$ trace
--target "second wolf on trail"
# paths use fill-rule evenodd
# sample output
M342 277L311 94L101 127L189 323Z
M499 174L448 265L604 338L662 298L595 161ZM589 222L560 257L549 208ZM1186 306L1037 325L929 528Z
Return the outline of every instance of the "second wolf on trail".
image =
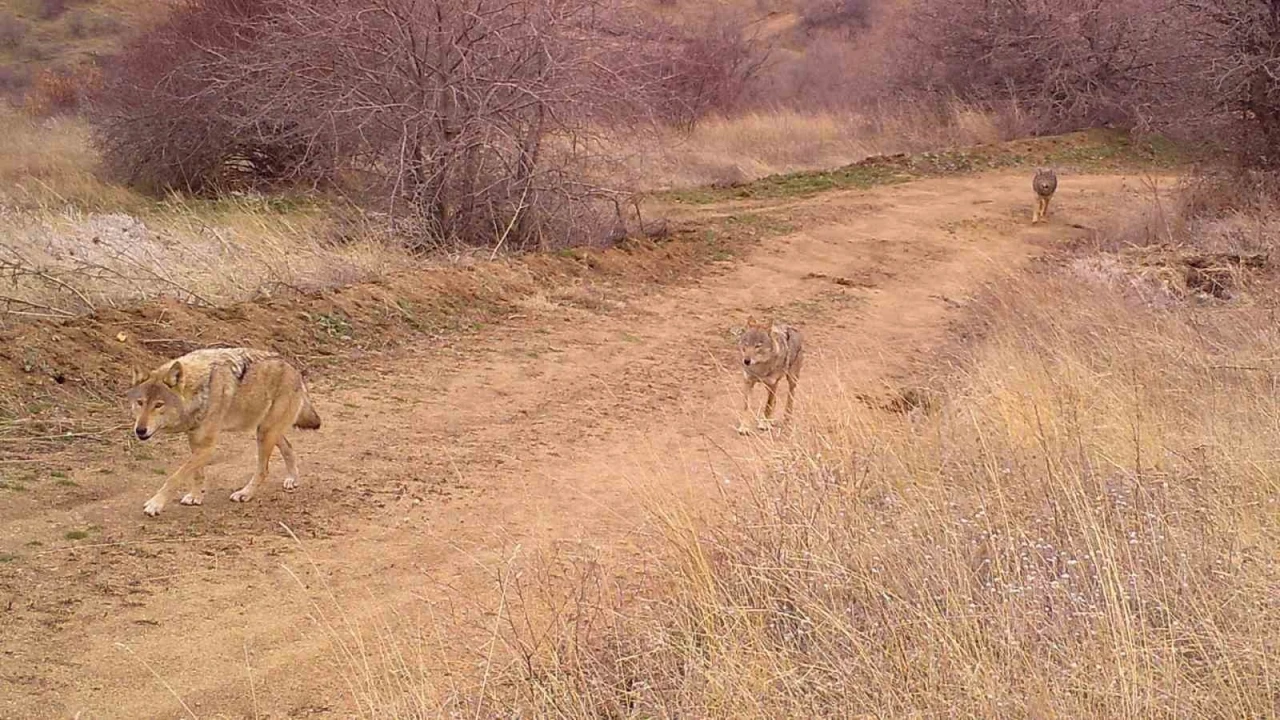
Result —
M786 324L776 324L769 326L757 323L754 318L748 318L746 327L738 339L738 345L744 378L742 408L744 415L749 411L751 391L757 383L763 383L767 390L767 399L763 415L756 424L759 429L766 430L771 426L778 382L784 378L787 380L787 402L783 420L787 421L791 417L796 386L803 359L802 337L798 329ZM751 432L745 416L737 428L740 434Z

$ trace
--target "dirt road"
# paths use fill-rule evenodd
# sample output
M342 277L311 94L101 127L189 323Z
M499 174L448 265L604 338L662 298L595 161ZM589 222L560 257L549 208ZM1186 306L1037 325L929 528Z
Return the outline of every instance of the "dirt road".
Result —
M541 551L601 554L641 574L629 560L647 540L645 502L660 498L710 504L733 468L756 461L772 440L734 435L738 383L729 332L750 313L798 323L807 335L809 354L801 383L797 428L841 387L873 392L918 369L914 361L943 342L968 297L984 282L1015 270L1036 253L1129 200L1139 183L1116 176L1063 175L1051 224L1032 228L1029 174L1001 174L921 181L869 191L835 192L787 206L795 232L766 242L741 261L720 263L698 279L655 295L596 297L588 288L533 300L506 324L452 347L405 347L393 354L370 356L312 386L325 425L319 432L295 435L302 471L300 490L286 495L275 481L247 506L226 499L252 467L249 441L228 442L229 459L211 470L211 498L200 509L171 505L159 519L144 519L140 508L182 449L178 442L94 454L68 474L29 490L0 495L0 718L345 717L351 710L313 601L318 599L334 627L344 627L335 609L345 608L354 624L391 610L429 626L442 615L491 623L481 612L496 603L495 573ZM729 203L697 212L735 212Z

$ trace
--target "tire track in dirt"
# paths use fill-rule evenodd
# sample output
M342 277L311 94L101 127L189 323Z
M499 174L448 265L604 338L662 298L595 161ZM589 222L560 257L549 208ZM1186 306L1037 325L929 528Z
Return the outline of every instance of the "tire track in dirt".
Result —
M381 611L452 614L479 621L499 569L519 544L525 553L586 546L638 574L649 522L644 503L660 496L715 503L718 478L758 459L768 440L742 441L733 434L738 389L730 331L751 313L782 318L802 326L810 349L798 401L800 425L842 385L869 392L913 370L916 359L945 340L956 300L1030 259L1039 242L1065 237L1067 221L1092 222L1126 199L1126 180L1115 176L1063 176L1053 224L1031 228L1029 175L1003 173L825 194L787 207L798 231L765 243L743 261L691 284L608 308L554 299L530 302L522 317L453 348L409 347L353 365L348 375L316 384L312 393L326 424L317 434L297 434L302 488L287 496L274 481L251 505L234 506L225 498L251 466L249 442L228 443L229 460L211 470L212 498L201 508L171 507L156 521L143 520L139 507L182 446L171 442L147 458L120 452L92 458L71 475L69 497L33 496L0 513L0 549L19 556L0 567L0 663L0 717L169 718L185 715L175 693L199 716L345 717L342 680L326 662L329 644L309 618L306 597L337 598L358 625ZM59 547L63 532L95 525L95 542L73 549ZM280 527L283 521L304 541L305 556ZM735 205L725 202L693 213L732 213ZM440 642L461 648L475 639L460 635ZM822 278L850 278L847 287Z

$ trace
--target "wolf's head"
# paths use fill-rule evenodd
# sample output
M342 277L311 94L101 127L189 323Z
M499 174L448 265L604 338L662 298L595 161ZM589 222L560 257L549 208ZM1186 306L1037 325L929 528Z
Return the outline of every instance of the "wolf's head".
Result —
M775 350L770 328L766 325L757 323L754 318L748 318L745 330L739 335L738 346L744 368L748 370L754 366L769 362L775 355Z
M183 415L183 399L176 389L181 385L183 370L181 364L176 361L153 372L134 369L132 386L126 395L132 409L135 421L134 432L139 439L146 440L165 428L176 424Z

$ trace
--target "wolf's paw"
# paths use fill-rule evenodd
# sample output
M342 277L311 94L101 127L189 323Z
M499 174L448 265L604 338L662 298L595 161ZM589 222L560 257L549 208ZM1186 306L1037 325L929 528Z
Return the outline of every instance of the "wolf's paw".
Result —
M284 489L288 491L292 491L296 489L298 485L298 481L296 477L288 476L284 478L283 485Z
M153 496L144 504L144 512L147 516L154 517L159 515L166 504L163 498L157 496Z
M180 499L180 504L186 506L198 506L203 504L203 493L188 493Z
M740 435L748 435L752 432L752 428L746 423L744 422L739 424L736 428L736 432Z
M246 487L232 493L230 497L231 501L236 502L247 502L251 500L253 496L253 491Z
M757 429L761 431L768 431L774 428L774 423L771 419L767 418L761 418L757 423Z

